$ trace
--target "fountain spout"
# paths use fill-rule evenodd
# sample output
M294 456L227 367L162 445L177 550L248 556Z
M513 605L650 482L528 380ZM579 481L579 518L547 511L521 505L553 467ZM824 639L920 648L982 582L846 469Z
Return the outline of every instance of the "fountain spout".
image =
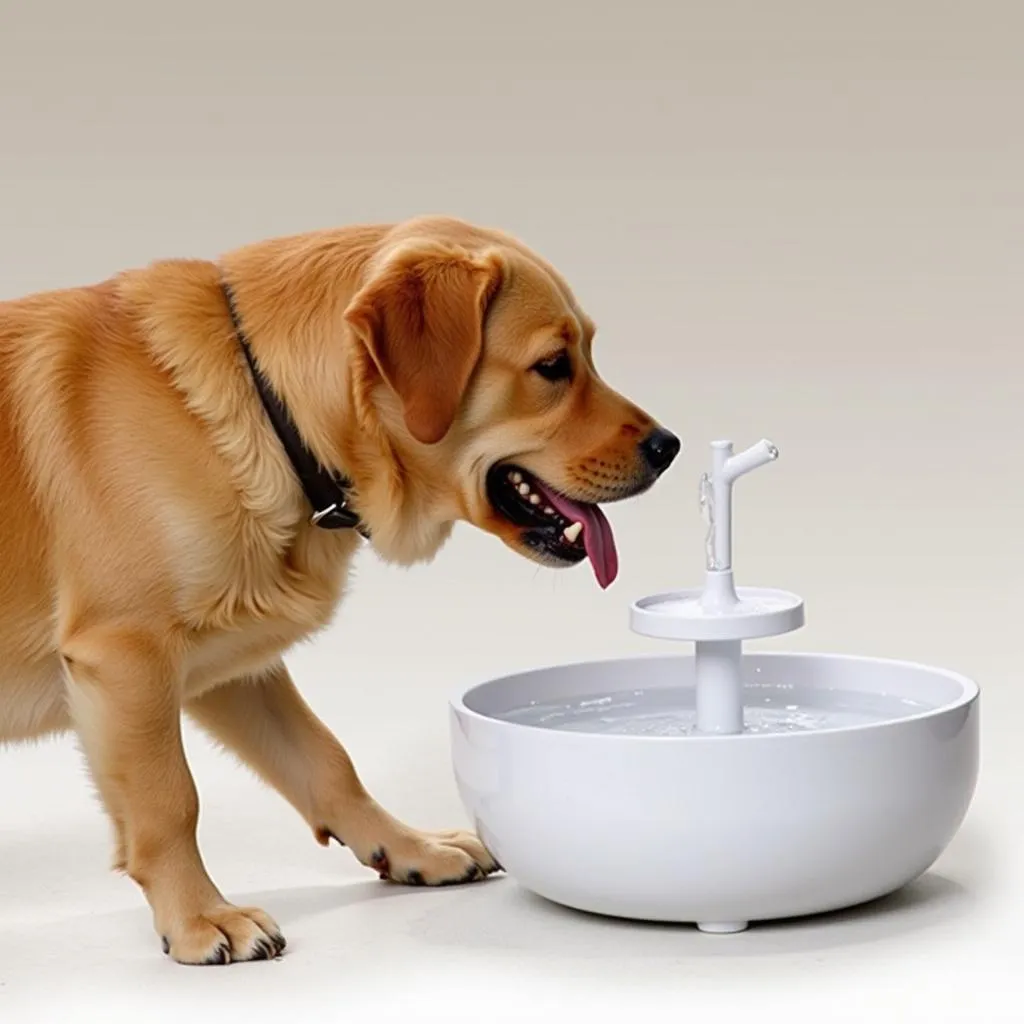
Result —
M712 469L702 480L702 492L709 521L709 533L706 582L702 602L709 610L721 611L734 607L738 602L732 575L732 487L738 478L778 458L779 450L771 441L763 439L740 453L733 454L733 442L722 440L712 442Z
M727 482L731 483L739 477L759 467L777 459L779 455L779 449L767 439L763 439L741 453L727 457L721 470L723 476ZM717 451L721 445L723 450L731 449L731 442L714 442Z

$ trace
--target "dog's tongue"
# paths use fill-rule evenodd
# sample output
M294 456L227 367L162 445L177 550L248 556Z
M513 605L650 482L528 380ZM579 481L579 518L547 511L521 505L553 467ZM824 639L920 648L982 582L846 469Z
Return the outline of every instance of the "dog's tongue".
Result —
M554 492L547 492L545 496L560 514L572 522L582 522L584 546L597 580L602 589L607 588L616 578L618 571L618 556L612 529L605 515L597 505L576 502Z

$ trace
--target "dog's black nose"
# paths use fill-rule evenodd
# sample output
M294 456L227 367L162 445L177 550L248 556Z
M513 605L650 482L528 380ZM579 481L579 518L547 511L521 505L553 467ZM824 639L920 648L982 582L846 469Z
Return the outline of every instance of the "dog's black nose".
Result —
M673 434L658 427L639 444L644 457L652 469L659 474L663 473L671 464L681 450L681 441Z

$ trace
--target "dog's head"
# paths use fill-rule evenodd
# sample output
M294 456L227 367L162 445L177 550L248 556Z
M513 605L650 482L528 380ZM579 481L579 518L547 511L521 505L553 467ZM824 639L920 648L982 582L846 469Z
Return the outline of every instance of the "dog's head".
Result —
M492 233L445 223L448 231L402 240L381 256L344 314L357 342L360 391L386 435L406 486L416 493L404 501L411 515L444 521L465 520L495 535L519 553L548 566L571 566L589 557L601 587L611 584L618 570L613 532L599 506L645 492L675 459L680 441L602 380L592 358L595 327L554 269L517 242ZM376 514L384 531L403 528L381 505L370 500L364 511L374 532ZM425 537L425 523L405 523L404 529Z

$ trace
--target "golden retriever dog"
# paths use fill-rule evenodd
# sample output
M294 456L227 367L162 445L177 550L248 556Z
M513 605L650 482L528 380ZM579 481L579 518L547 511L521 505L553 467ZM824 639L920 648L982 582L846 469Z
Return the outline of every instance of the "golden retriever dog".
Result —
M216 964L276 957L286 942L266 911L229 904L208 874L196 841L198 799L180 736L183 712L291 803L323 845L334 839L384 879L417 886L470 882L501 869L476 836L464 831L421 833L390 816L365 790L345 750L301 698L282 660L285 651L328 625L341 599L353 554L367 543L385 560L406 565L432 559L458 520L472 523L530 559L555 568L589 561L601 587L618 571L613 536L599 505L645 492L675 458L680 441L601 380L592 361L595 327L555 269L516 239L451 217L423 217L396 224L346 227L245 245L218 260L163 260L90 286L47 292L0 304L0 737L6 743L74 729L113 829L116 866L143 889L165 952L183 964Z

